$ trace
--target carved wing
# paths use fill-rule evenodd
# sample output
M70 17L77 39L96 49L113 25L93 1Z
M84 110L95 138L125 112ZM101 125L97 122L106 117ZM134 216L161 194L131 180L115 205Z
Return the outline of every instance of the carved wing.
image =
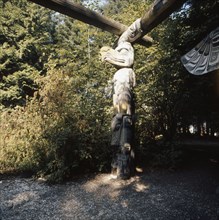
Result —
M181 57L181 61L185 67L191 74L198 75L202 75L217 69L219 69L219 27L213 31L204 39L194 48L186 54L185 55Z

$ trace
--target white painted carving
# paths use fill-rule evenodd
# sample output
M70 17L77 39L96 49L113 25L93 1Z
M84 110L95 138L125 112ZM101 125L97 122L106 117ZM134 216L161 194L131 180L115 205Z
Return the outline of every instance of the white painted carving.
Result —
M140 38L138 37L141 36L142 32L141 25L141 20L140 18L138 19L130 25L126 31L120 36L118 43L118 45L123 42L131 42L135 41L136 38Z
M123 69L119 69L114 75L113 79L114 93L117 94L124 90L126 88L130 90L131 90L135 87L136 81L135 74L132 68L121 68Z
M140 19L137 19L133 24L129 26L127 30L122 34L118 41L118 46L114 49L107 46L102 47L100 51L102 61L104 61L114 65L115 67L119 69L114 75L112 82L114 91L113 98L113 105L116 113L133 114L132 109L133 99L132 95L132 91L135 86L136 82L135 74L132 68L134 61L134 50L131 43L135 40L135 38L139 36L142 33Z
M134 59L134 50L130 42L123 42L117 45L119 46L117 47L114 49L113 49L109 47L102 47L100 53L101 53L102 61L105 61L114 65L119 68L124 67L130 67L133 65Z

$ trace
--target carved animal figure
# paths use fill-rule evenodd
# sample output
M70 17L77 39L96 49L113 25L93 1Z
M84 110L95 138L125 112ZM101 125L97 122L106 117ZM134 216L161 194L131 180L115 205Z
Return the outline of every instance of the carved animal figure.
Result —
M119 69L114 75L113 80L114 94L118 95L121 92L125 89L127 89L131 90L135 87L136 83L135 73L134 73L133 69L129 68L121 68L123 69Z
M133 117L135 108L134 101L133 89L136 83L135 74L132 68L134 61L134 50L131 43L137 37L141 34L141 23L139 18L120 36L117 47L115 49L106 46L101 48L100 52L102 60L114 65L118 70L114 75L112 82L113 88L113 101L114 111L115 115L112 121L112 134L111 145L117 147L117 151L116 156L112 164L112 170L117 169L117 178L125 179L130 177L131 173L134 169L133 160L134 156L132 147L133 131Z
M113 49L107 46L102 47L100 51L101 56L101 60L104 61L108 62L112 64L118 68L129 67L130 67L133 65L134 59L134 50L130 42L122 42L118 44L118 46L114 49Z
M114 104L114 107L115 113L121 113L125 114L132 115L133 103L133 97L130 90L126 88L127 89L125 89L117 95L114 94L113 100Z
M101 61L105 61L105 59L107 55L105 54L109 53L113 53L114 50L110 47L108 46L104 46L100 49Z
M120 37L118 43L118 45L123 42L132 42L140 36L141 36L142 32L141 25L141 18L138 19L130 25L126 31L124 32L123 33Z

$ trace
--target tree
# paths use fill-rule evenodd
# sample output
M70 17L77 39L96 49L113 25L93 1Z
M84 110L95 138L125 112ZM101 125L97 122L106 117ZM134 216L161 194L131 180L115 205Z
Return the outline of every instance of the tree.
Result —
M1 106L9 107L13 107L17 105L25 105L26 101L26 96L33 96L34 91L36 91L37 87L35 81L38 75L45 73L46 69L45 63L49 55L49 49L48 44L53 43L54 23L52 19L53 13L34 4L27 3L25 0L20 0L18 1L2 1L0 4L0 68L0 87L1 93L0 100Z
M191 1L183 6L179 11L174 13L164 22L157 27L152 33L154 39L157 46L150 55L145 55L145 58L150 57L148 64L143 61L141 70L147 72L149 80L142 76L141 77L148 86L141 84L141 90L144 90L145 94L141 94L141 91L138 91L139 102L141 115L145 115L144 110L148 115L143 117L147 118L151 132L155 135L161 134L167 138L173 138L177 131L177 124L182 124L186 123L187 128L195 116L200 118L201 123L208 118L206 115L211 115L215 110L212 109L213 97L216 98L212 90L215 85L212 80L214 78L210 74L202 77L194 77L187 73L180 62L180 57L187 51L191 49L200 37L204 38L203 32L210 26L213 27L218 23L218 13L214 10L218 5L217 1L210 1L207 3L201 0L201 4ZM202 28L198 27L194 28L199 18L202 18ZM151 66L151 70L147 68ZM152 52L153 47L151 47Z
M110 121L110 105L106 104L110 101L105 99L104 88L107 84L108 76L108 72L104 70L99 58L99 46L103 41L101 36L105 34L98 30L80 22L79 22L57 14L52 17L53 21L57 22L56 31L52 39L54 43L49 51L48 60L44 59L44 68L47 68L46 73L37 75L36 80L37 90L34 94L34 97L23 106L12 109L6 108L1 111L0 142L1 147L0 158L1 165L0 170L31 170L40 175L45 175L49 180L58 181L76 172L95 170L102 170L109 166L109 150L108 145Z
M116 70L109 65L103 65L99 58L99 49L104 45L113 46L117 37L77 21L34 5L23 0L1 2L0 19L0 69L1 73L0 92L1 107L0 140L0 171L13 170L32 170L38 175L45 176L54 181L59 181L74 174L79 171L96 171L105 170L110 167L111 157L109 145L110 139L110 125L112 114L112 100L106 98L105 89ZM214 74L207 75L199 78L189 75L180 62L180 56L190 49L198 36L202 36L201 29L189 25L187 19L193 21L199 17L199 11L209 19L217 18L217 10L211 7L217 6L217 1L210 0L206 5L201 1L200 6L191 1L150 33L154 40L154 44L149 49L135 44L135 61L134 68L137 80L137 85L135 89L136 99L136 142L137 148L146 159L152 159L160 164L169 162L173 164L178 155L172 143L173 138L182 126L187 131L189 125L197 120L199 124L205 120L209 121L213 130L218 132L218 124L213 121L219 106L213 105L217 97L214 87ZM129 25L145 11L152 1L136 1L110 1L102 8L95 4L89 5L109 17L113 17L125 24ZM121 13L112 15L110 9ZM26 100L26 95L34 97ZM208 25L207 20L204 24L207 29ZM214 13L210 16L211 8Z

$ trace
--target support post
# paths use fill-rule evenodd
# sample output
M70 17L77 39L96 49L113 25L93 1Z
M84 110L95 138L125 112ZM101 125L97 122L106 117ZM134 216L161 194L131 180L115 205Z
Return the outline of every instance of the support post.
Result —
M111 145L115 152L114 157L112 163L112 172L116 171L117 179L128 179L133 174L134 170L134 118L135 110L134 89L136 80L135 79L135 74L132 68L134 61L134 50L129 40L133 32L139 32L139 19L125 31L119 38L117 47L113 49L109 47L102 47L100 52L102 57L102 60L114 65L118 69L114 75L112 80L114 93L113 96L113 104L114 112L111 126L112 132L112 136Z

